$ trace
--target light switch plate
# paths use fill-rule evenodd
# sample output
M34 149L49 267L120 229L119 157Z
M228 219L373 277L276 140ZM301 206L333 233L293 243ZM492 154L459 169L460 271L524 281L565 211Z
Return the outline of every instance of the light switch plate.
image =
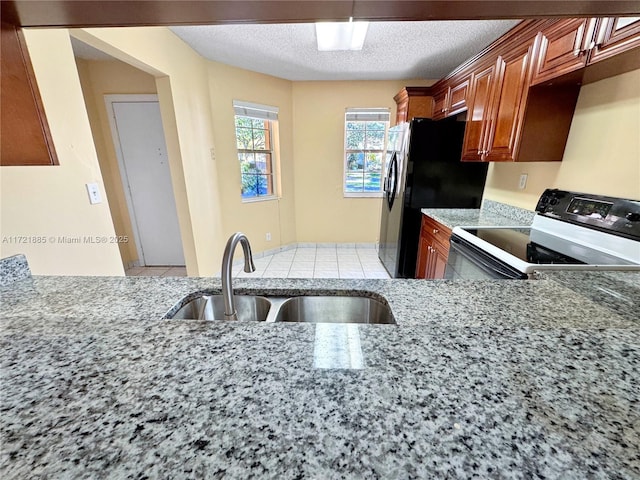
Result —
M525 189L526 187L526 185L528 176L526 173L520 175L519 184L519 189Z
M98 185L97 183L87 183L86 186L89 195L90 203L93 204L98 204L102 202L101 196Z

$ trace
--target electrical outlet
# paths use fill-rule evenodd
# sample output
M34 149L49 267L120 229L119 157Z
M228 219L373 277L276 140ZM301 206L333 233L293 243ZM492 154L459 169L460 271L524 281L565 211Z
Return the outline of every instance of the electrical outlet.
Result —
M271 234L272 233L268 232L266 234L266 241L271 241Z
M526 187L527 180L528 176L526 173L520 175L519 184L519 189L525 189Z
M97 183L87 183L86 186L89 195L90 203L93 204L98 204L102 202L101 195Z

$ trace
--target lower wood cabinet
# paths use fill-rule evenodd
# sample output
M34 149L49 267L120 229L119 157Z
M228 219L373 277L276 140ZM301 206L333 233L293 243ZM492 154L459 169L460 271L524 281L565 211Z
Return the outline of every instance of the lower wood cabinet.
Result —
M427 215L423 215L422 220L417 262L416 267L416 278L425 279L440 279L444 278L445 270L449 252L449 241L451 234L451 229L450 229Z

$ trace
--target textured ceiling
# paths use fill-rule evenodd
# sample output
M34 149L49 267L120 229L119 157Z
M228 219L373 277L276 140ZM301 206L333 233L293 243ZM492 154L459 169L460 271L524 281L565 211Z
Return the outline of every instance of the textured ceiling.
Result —
M441 78L517 24L519 20L465 21L397 22L371 22L362 51L317 52L315 24L259 24L171 27L172 31L207 59L291 80L367 80L436 79ZM110 56L72 37L71 41L75 55L80 58L94 60L114 60Z
M211 60L291 80L349 80L436 79L441 78L517 24L520 20L502 20L480 21L463 21L393 22L371 22L362 51L318 52L314 24L266 24L191 26L170 27L172 31L203 56Z

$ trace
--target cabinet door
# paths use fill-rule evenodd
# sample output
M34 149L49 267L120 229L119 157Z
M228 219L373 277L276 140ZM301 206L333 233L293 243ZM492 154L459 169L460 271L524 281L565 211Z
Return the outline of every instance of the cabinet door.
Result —
M436 94L433 98L433 119L440 119L445 118L447 111L446 107L448 92L449 91L446 89Z
M492 114L488 121L487 126L489 131L485 157L485 161L515 161L519 144L519 140L524 118L524 111L529 84L532 44L527 47L519 49L498 57L495 94L493 98L494 105L491 110Z
M432 254L433 259L432 275L430 278L437 279L443 279L445 275L446 265L449 256L439 249L434 247Z
M601 18L598 23L594 44L589 59L589 64L603 60L632 49L640 47L640 17L622 17L620 18Z
M407 98L397 103L396 125L407 121L408 113L409 99Z
M446 115L454 115L463 111L468 107L466 101L469 88L470 80L468 77L467 79L451 87L447 98Z
M596 19L581 19L561 20L539 33L539 51L533 78L533 84L538 84L582 68L586 66L588 50L595 30Z
M487 127L491 112L490 111L492 101L496 64L492 64L472 76L472 99L469 105L467 120L463 144L462 157L462 161L481 161L484 159L486 147Z
M421 235L419 243L418 255L416 267L416 279L425 279L427 274L427 263L429 258L430 248L428 241L428 239Z
M0 82L1 90L0 97L1 111L0 126L1 130L0 165L18 166L23 165L57 165L58 162L28 53L21 30L12 25L2 22L1 27L1 49Z

